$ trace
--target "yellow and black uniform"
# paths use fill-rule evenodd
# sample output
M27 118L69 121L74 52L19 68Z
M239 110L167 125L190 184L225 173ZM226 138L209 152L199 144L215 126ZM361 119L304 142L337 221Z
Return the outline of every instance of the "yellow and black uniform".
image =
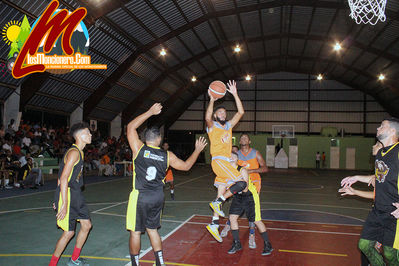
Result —
M66 217L62 220L57 220L57 225L65 231L75 231L76 221L80 219L90 219L89 211L82 193L83 182L82 173L83 169L84 157L83 153L74 143L73 145L65 154L62 161L60 162L59 173L59 179L63 171L66 161L66 157L69 152L76 149L79 153L79 159L74 165L70 174L68 178L68 188L67 192L68 194L67 198L68 200ZM58 212L62 205L62 199L60 189L60 185L56 188L54 201Z
M248 191L234 194L232 202L230 207L229 214L242 216L241 215L245 212L249 222L261 221L261 214L260 207L259 196L255 187L252 182L248 182ZM242 167L238 165L237 170L241 171Z
M232 127L229 121L225 123L227 124L222 125L214 120L212 128L207 128L207 132L209 137L210 143L210 151L212 158L211 166L213 171L216 175L215 179L214 184L217 188L220 184L221 185L228 187L240 180L242 177L240 173L230 165L229 159L231 155L232 141Z
M248 153L245 153L241 150L238 151L238 160L237 164L247 168L248 169L252 170L253 169L259 169L259 163L256 156L257 152L257 150L251 148ZM257 192L259 193L261 189L261 177L259 173L250 173L249 176L251 180L251 181L256 188Z
M157 147L149 146L143 144L140 148L136 156L133 160L133 189L129 197L126 221L126 226L127 230L144 232L146 228L152 229L156 229L160 227L160 218L164 200L164 194L163 189L166 172L169 166L168 152Z
M399 249L399 225L397 219L390 213L397 209L391 204L399 201L399 183L398 179L399 171L399 143L380 149L376 155L375 166L375 174L376 178L375 187L375 201L373 207L368 216L362 231L361 238L368 240L377 241L383 245Z

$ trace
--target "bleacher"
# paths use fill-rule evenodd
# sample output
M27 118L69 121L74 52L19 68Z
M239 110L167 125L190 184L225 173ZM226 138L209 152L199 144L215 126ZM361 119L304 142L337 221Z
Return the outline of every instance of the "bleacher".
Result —
M58 174L59 166L58 160L57 158L45 157L37 157L39 158L34 158L34 168L39 168L42 170L43 178L47 180L56 178Z

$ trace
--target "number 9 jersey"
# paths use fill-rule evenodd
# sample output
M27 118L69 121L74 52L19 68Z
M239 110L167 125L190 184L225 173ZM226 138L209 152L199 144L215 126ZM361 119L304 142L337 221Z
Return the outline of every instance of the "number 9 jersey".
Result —
M166 175L166 172L169 166L169 159L167 151L164 150L158 147L150 146L143 144L139 150L136 157L133 160L133 190L144 191L153 190L163 190L164 183L164 179Z

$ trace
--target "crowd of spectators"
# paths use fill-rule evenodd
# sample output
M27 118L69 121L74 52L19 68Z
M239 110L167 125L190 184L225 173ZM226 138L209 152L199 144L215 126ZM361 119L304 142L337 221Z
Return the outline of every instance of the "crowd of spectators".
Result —
M1 188L27 187L36 188L42 184L43 180L40 166L35 168L34 165L35 158L42 157L51 157L60 159L68 148L72 145L73 140L69 133L69 127L60 127L56 128L27 121L21 121L20 125L16 126L15 121L11 120L6 129L2 126L0 129L0 176ZM95 175L102 175L106 176L123 174L123 164L118 164L114 165L114 161L131 161L131 152L126 137L122 136L118 139L114 137L102 137L99 131L92 130L92 144L86 146L84 157L84 170Z

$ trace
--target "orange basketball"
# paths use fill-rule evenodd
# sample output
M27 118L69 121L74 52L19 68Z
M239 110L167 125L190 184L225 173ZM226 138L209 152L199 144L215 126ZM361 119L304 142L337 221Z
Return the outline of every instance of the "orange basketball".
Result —
M216 99L222 98L226 93L227 87L226 89L226 85L222 82L217 80L210 83L208 91L211 96Z

